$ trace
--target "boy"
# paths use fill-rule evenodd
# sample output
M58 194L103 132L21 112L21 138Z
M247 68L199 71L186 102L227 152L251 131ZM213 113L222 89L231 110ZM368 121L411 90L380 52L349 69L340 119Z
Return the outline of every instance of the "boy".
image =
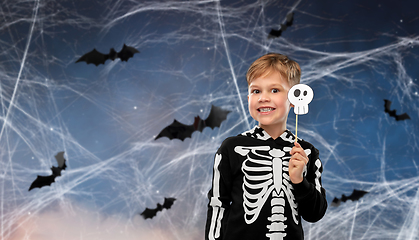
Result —
M318 150L309 143L301 139L295 142L295 137L286 127L287 116L292 105L288 100L287 95L289 89L300 81L301 71L297 63L280 54L271 53L263 56L255 61L250 67L246 75L249 93L248 98L248 104L250 115L260 124L252 129L237 136L228 138L222 143L215 156L212 183L212 187L208 194L209 201L206 227L205 232L205 239L230 240L255 240L270 239L299 240L304 238L301 222L301 217L310 222L315 222L321 219L326 212L327 204L325 192L321 184L322 165L319 156Z

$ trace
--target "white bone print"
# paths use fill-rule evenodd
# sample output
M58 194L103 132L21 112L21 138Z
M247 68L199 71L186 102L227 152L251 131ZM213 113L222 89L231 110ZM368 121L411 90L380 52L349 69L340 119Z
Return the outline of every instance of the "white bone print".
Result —
M245 220L247 224L251 224L257 219L262 208L271 193L272 194L271 205L272 216L267 219L272 223L266 227L270 230L266 235L270 239L279 240L286 236L285 230L287 227L285 224L286 218L284 214L285 210L285 196L290 204L294 222L298 225L297 214L297 205L291 190L292 188L288 174L288 161L284 161L291 157L284 157L286 153L285 151L289 152L292 148L286 147L282 150L278 149L272 149L268 146L247 147L241 146L237 146L234 151L243 156L247 156L246 160L242 163L242 170L244 174L243 185L243 205L245 212ZM257 157L259 159L253 159Z
M287 219L284 214L285 212L285 206L284 193L282 190L279 196L275 191L271 192L273 197L271 201L272 211L272 215L268 220L272 222L271 224L266 227L270 230L268 231L270 232L265 235L271 239L276 240L283 239L286 235L285 231L287 227L284 223Z

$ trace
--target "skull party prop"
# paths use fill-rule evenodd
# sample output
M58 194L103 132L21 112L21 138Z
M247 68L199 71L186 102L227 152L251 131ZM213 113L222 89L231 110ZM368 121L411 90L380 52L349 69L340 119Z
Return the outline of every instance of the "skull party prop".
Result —
M299 84L295 85L289 90L288 95L288 99L290 103L294 105L294 112L296 115L300 115L307 114L308 112L308 105L312 100L314 96L313 90L307 85L303 84Z

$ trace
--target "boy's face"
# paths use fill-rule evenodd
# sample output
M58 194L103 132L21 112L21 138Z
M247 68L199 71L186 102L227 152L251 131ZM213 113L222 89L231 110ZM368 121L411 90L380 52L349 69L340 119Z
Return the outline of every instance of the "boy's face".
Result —
M278 72L273 72L268 75L257 78L252 81L249 86L248 105L250 114L255 120L259 122L259 126L265 129L265 130L278 127L282 130L286 130L286 124L287 118L291 105L288 99L288 93L290 86L287 80L282 78Z

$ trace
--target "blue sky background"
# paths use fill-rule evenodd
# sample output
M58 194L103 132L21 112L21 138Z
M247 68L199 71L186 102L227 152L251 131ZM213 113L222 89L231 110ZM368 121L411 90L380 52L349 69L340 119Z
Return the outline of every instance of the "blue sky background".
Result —
M354 188L370 192L359 201L342 203L339 207L329 206L326 216L316 224L303 223L307 239L417 239L419 219L418 166L419 134L418 29L417 1L377 1L186 1L2 1L0 9L0 111L0 238L10 240L26 238L37 239L203 239L207 200L206 195L210 187L214 152L226 137L239 134L257 124L248 113L245 74L250 64L263 54L270 52L284 53L302 66L302 82L311 86L315 92L309 114L299 117L298 136L313 143L319 150L324 167L323 182L329 202L343 194L349 195ZM219 128L204 130L183 141L153 138L175 119L186 124L192 124L195 116L207 117L212 104L232 112ZM127 62L109 61L99 66L74 61L94 48L105 54L114 47L118 52L124 43L140 50ZM51 165L57 166L53 155L65 151L68 166L50 187L26 191L37 175L49 175ZM177 198L171 209L162 211L153 219L143 220L139 215L146 207L152 208L166 197ZM280 27L289 12L294 12L294 23L279 38L267 39L269 31ZM384 112L384 98L392 101L391 108L410 115L411 119L397 122ZM294 132L295 116L291 110L289 117L289 129Z

